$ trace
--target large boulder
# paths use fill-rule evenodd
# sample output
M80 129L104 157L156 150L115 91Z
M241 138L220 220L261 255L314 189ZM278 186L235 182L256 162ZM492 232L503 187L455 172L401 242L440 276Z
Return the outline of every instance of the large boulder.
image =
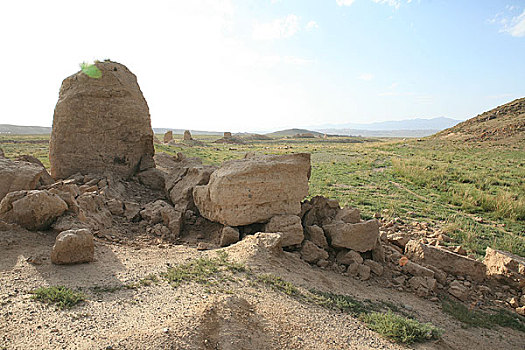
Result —
M488 276L498 279L513 285L519 285L519 281L525 281L525 258L504 251L493 249L487 246L485 258L483 262L486 267L486 272Z
M177 210L184 212L187 210L193 210L195 207L193 196L193 191L196 186L207 184L211 175L216 169L216 167L202 164L200 159L194 158L185 158L181 157L176 159L172 162L164 168L167 173L165 176L165 189L168 194L171 201Z
M94 258L94 238L90 231L86 229L79 229L77 230L70 230L61 232L57 237L51 253L51 261L55 264L72 264L93 262Z
M303 154L248 156L244 159L226 162L211 175L208 185L195 187L193 195L196 204L202 216L210 220L231 226L239 226L265 222L276 215L299 215L301 211L301 200L308 195L308 182L310 174L310 154Z
M438 247L427 245L417 240L410 240L405 247L405 254L410 260L423 265L432 266L454 275L469 276L474 280L479 282L484 280L486 272L485 265L479 261L449 251Z
M330 224L324 225L323 228L326 234L331 239L331 245L336 248L345 248L354 250L358 252L365 252L373 250L378 242L379 234L379 225L377 220L369 220L369 221L358 223L346 223L341 221Z
M53 222L68 209L68 204L57 195L46 191L32 190L34 191L22 191L10 192L0 203L0 220L10 223L17 224L29 230L43 230L48 229Z
M48 184L48 177L49 175L43 166L25 161L15 161L3 158L0 157L0 200L5 197L7 193L15 191L36 189L39 185Z
M65 79L62 84L54 114L49 156L51 165L51 175L55 178L66 178L77 173L103 173L107 171L122 177L130 177L139 171L154 167L153 135L148 106L137 82L136 76L123 65L114 62L107 61L95 63L103 75L99 78L92 78L81 71Z
M277 232L282 233L282 240L281 244L283 248L284 247L301 244L304 239L304 235L300 217L293 215L278 215L271 218L269 222L265 226L265 232Z

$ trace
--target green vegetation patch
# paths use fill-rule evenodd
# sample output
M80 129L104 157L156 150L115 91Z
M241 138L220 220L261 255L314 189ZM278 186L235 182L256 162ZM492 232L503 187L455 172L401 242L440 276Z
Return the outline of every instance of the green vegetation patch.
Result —
M41 287L31 292L33 294L32 299L40 301L44 303L52 304L56 305L59 309L67 309L72 307L86 299L85 295L82 292L74 291L73 290L63 286L53 286L49 287Z
M478 310L470 309L463 304L447 299L442 302L442 309L444 312L449 314L462 323L467 327L493 328L495 324L504 327L508 327L525 333L525 317L519 315L504 309L493 310L492 312L485 312Z
M303 291L299 288L291 283L271 274L257 276L257 281L268 287L292 297L302 302L315 304L328 309L335 309L361 319L371 329L391 340L402 343L409 344L416 342L422 342L434 339L439 339L443 332L429 323L422 323L414 319L395 314L390 310L386 312L380 312L384 307L391 308L389 304L385 303L375 303L369 300L361 301L355 299L350 296L323 292L315 290ZM398 310L394 306L393 309Z
M85 62L84 62L80 64L81 70L86 75L91 78L98 79L102 77L102 73L98 67L97 68L95 64L89 64Z
M360 317L367 325L371 329L391 340L402 343L409 344L417 342L423 342L428 340L439 339L443 332L429 323L422 323L416 320L397 315L389 311L386 313L382 313L374 312L370 314L364 314Z
M187 263L178 265L170 268L164 273L162 275L173 287L177 287L184 282L195 282L201 284L206 284L210 285L228 278L223 274L228 271L234 273L247 271L244 265L228 261L228 254L224 252L219 252L218 256L214 258L200 258Z

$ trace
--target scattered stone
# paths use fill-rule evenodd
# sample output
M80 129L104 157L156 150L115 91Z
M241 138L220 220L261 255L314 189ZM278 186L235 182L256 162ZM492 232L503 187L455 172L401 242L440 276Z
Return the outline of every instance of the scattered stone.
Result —
M311 263L315 263L323 258L324 260L328 259L329 255L324 249L320 248L310 241L306 240L303 244L301 251L301 258L307 262Z
M140 216L151 224L154 225L159 223L163 221L161 213L162 209L169 206L169 204L162 200L157 200L157 201L146 204L140 212Z
M241 226L266 221L276 215L298 215L301 211L301 201L308 193L308 181L310 174L310 154L273 155L254 156L243 159L226 162L211 175L208 185L204 186L196 186L193 192L195 202L202 216L210 220L231 226Z
M239 232L237 229L227 226L225 226L222 230L221 232L220 245L222 247L228 246L235 243L239 241Z
M29 230L45 230L49 228L54 221L68 209L68 204L58 196L47 191L32 190L34 191L21 191L11 192L6 195L0 203L0 219L8 223L12 223L17 224Z
M362 265L356 262L353 262L348 266L347 271L346 271L348 275L355 277L357 276L359 270L359 266L361 266Z
M303 229L300 218L295 215L278 215L271 218L269 222L265 226L265 232L277 232L282 233L282 241L281 243L283 247L301 244L304 238Z
M317 266L321 268L325 268L329 266L330 262L328 260L324 259L319 259L321 260L317 261Z
M448 273L456 275L467 275L479 282L484 280L486 268L481 262L440 248L424 244L420 241L412 240L405 247L407 258L418 263L422 263L428 266L434 266Z
M339 204L336 200L331 199L321 196L315 196L309 201L303 202L301 209L303 220L305 226L309 226L316 225L321 227L325 225L330 224L334 219L340 209Z
M353 224L338 222L322 226L325 232L331 240L331 245L336 248L345 248L354 250L360 252L365 252L374 249L379 238L379 228L378 221L374 219L365 222Z
M456 280L454 280L450 285L448 291L450 294L462 301L466 301L468 299L469 295L469 289L463 285L460 281Z
M5 157L5 155L3 149L0 148L0 159L4 159Z
M517 298L516 297L512 297L509 301L509 305L513 308L518 308L520 306Z
M55 264L72 264L93 262L94 258L94 241L93 236L89 230L85 229L75 230L63 231L57 236L56 241L51 254L51 261Z
M393 233L395 234L389 234L388 233L387 238L390 243L395 245L403 249L405 248L406 244L410 241L410 237L408 235L397 233Z
M328 244L323 230L322 228L316 225L311 225L313 226L306 226L305 231L306 234L308 239L318 246L322 248L328 248Z
M525 316L525 306L521 306L523 307L519 307L515 309L515 312L520 315L523 316Z
M402 270L407 272L414 276L417 276L434 278L435 274L434 271L415 263L411 261L407 261L405 265L402 266Z
M123 216L124 214L124 205L122 201L118 199L113 198L113 199L108 200L107 205L108 208L111 213L112 214L118 216Z
M408 285L415 291L418 296L427 296L436 289L436 281L434 278L428 277L414 276L408 281Z
M163 141L164 143L168 143L173 140L173 132L170 130L168 131L164 134Z
M151 189L156 190L164 190L165 186L165 178L163 172L155 168L151 168L141 172L137 176L140 183Z
M505 251L498 250L487 247L485 257L483 263L485 264L487 271L487 275L498 280L500 280L510 284L516 287L519 286L520 280L525 281L525 258L523 258Z
M381 240L379 237L375 247L372 250L372 260L373 260L380 263L384 263L386 260L385 251L383 245L381 244Z
M164 206L160 211L163 223L169 230L171 234L171 238L178 238L182 229L184 213L170 206Z
M140 213L141 208L139 203L129 201L125 201L124 204L124 215L127 219L131 221L139 215Z
M5 197L7 193L16 191L27 190L32 190L36 189L41 185L49 184L47 180L46 180L49 175L43 166L24 161L12 161L14 160L0 158L0 200Z
M334 219L336 221L341 221L345 223L357 223L361 222L361 217L360 212L358 209L354 208L345 208L338 210L338 211Z
M379 263L375 261L368 259L366 259L363 263L369 267L370 267L371 272L378 276L380 276L382 275L384 271L384 267Z
M195 209L195 205L193 195L193 191L196 186L208 184L211 175L216 169L216 167L202 165L201 161L191 158L184 158L172 164L168 174L166 176L166 182L165 184L166 190L170 197L171 201L177 210L182 211L191 210Z
M336 261L341 264L347 265L351 265L353 263L362 264L364 260L363 259L360 254L352 250L346 251L348 250L344 250L340 252L339 252L336 257Z
M361 264L359 264L357 270L357 274L361 280L368 280L370 277L371 268L367 265Z
M51 167L51 174L55 179L68 177L76 173L103 173L107 171L119 176L130 177L136 173L155 166L154 160L153 135L148 107L137 82L136 76L123 65L114 62L107 61L95 63L103 75L97 79L89 77L81 71L63 80L54 114L49 156Z

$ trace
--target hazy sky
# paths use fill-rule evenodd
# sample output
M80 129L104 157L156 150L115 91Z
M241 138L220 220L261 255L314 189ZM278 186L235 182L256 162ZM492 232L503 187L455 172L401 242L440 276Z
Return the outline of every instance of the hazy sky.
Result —
M124 64L136 75L149 106L154 127L185 128L224 131L274 130L289 127L446 116L463 120L513 99L525 96L525 1L467 0L246 0L98 1L10 0L0 2L1 75L0 90L0 123L50 126L61 82L66 77L78 71L80 62L109 58Z

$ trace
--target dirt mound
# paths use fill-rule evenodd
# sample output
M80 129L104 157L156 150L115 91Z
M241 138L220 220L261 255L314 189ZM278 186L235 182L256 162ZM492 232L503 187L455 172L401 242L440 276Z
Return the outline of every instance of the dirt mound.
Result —
M466 142L491 142L504 144L509 143L519 143L525 141L525 98L520 98L474 117L451 128L445 130L435 135L436 138L446 140Z

